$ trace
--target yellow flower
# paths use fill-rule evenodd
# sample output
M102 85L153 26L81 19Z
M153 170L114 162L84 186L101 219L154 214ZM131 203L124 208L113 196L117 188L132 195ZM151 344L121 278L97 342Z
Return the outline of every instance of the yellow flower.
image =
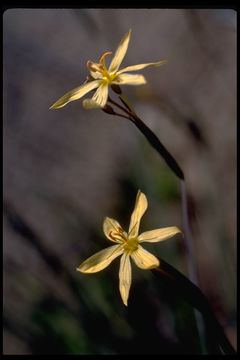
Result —
M108 266L116 257L122 255L120 262L119 277L120 282L119 285L120 293L124 304L127 306L128 298L132 279L130 258L134 261L137 266L142 269L150 269L158 267L160 264L158 258L151 254L140 245L143 242L153 243L168 239L176 234L182 232L176 227L168 227L145 232L139 235L139 231L140 221L147 208L148 204L146 196L139 190L137 194L134 210L131 217L128 233L123 230L121 226L116 220L106 217L103 224L103 230L107 238L111 241L118 244L100 251L89 258L82 263L77 270L83 273L94 273L102 270Z
M150 66L158 66L167 62L164 60L153 63L142 64L129 66L119 70L120 65L127 51L131 33L131 29L122 39L116 51L108 69L106 68L105 57L113 53L111 52L105 52L100 58L99 63L95 63L91 61L87 61L87 66L90 71L90 81L74 89L67 93L53 104L49 109L55 109L60 108L72 101L79 99L92 90L97 89L91 100L86 98L83 102L83 106L88 109L92 108L101 107L103 108L106 105L108 96L108 86L113 84L118 85L141 85L146 83L146 80L143 75L136 75L125 73L131 71L137 71Z

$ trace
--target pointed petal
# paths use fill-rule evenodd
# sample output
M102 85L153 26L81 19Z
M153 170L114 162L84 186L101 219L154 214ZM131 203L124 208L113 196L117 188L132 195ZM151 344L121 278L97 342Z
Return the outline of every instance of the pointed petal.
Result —
M146 196L139 190L137 194L134 210L131 216L131 218L129 228L129 233L128 231L129 237L136 237L138 234L140 223L140 221L148 206L148 204Z
M102 270L108 266L114 259L123 253L123 246L121 245L115 245L98 252L83 262L77 269L79 271L85 273L94 273Z
M124 304L127 306L127 305L129 294L132 278L131 267L130 258L129 254L124 253L122 257L121 257L119 273L119 280L120 280L119 284L119 288L122 299Z
M166 60L162 60L158 62L157 62L142 64L134 65L123 68L118 71L118 75L119 74L126 72L133 71L137 71L145 68L150 66L154 66L156 67L167 63L167 61Z
M95 93L92 99L94 101L98 104L99 107L104 107L106 104L108 96L108 84L104 82L104 83L101 84Z
M103 230L106 237L111 241L119 243L122 243L122 241L115 238L114 235L116 235L120 232L123 232L121 225L115 220L111 218L107 217L104 219L103 226Z
M150 269L158 267L160 263L158 259L154 255L150 253L146 250L140 245L139 245L137 250L133 251L131 255L132 258L138 267L144 269Z
M146 84L147 81L146 80L144 76L142 75L136 74L138 75L128 74L120 74L122 75L118 75L112 83L114 84L121 85L139 85Z
M176 234L179 233L181 233L181 230L177 227L173 226L175 227L168 227L154 230L145 232L139 235L138 237L138 241L141 242L150 242L152 243L161 241L172 237Z
M94 101L95 100L89 99L84 99L82 103L83 107L88 110L91 109L97 109L97 108L99 109L100 108L99 104Z
M131 34L131 30L129 30L129 31L122 39L116 51L109 67L109 72L113 72L117 71L127 51Z
M100 81L99 80L95 80L90 82L89 82L78 87L74 89L67 93L54 103L50 108L51 109L56 109L60 108L64 106L68 103L75 100L79 99L85 95L87 93L92 90L96 88L100 85Z

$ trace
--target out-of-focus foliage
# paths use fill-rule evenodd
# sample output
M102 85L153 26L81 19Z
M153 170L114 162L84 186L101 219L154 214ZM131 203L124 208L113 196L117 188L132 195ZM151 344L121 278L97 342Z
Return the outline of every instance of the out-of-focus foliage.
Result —
M49 106L61 95L83 82L86 77L86 61L97 60L103 52L115 49L122 35L132 28L132 38L125 65L167 59L169 64L144 72L149 84L136 88L123 88L138 114L157 135L183 168L190 196L191 210L190 214L199 284L205 294L231 342L235 345L236 331L236 75L236 13L232 10L114 9L9 9L3 15L4 75L4 223L4 354L74 354L201 353L201 349L192 309L179 299L175 299L160 291L151 273L134 268L128 309L122 304L118 288L118 260L101 273L90 275L79 274L75 269L87 257L109 245L102 231L102 223L105 216L116 217L126 228L132 211L137 190L141 189L148 197L149 209L142 221L141 228L145 230L174 225L182 228L182 213L178 180L131 123L96 110L86 112L77 101L58 111L48 111ZM148 245L148 249L187 275L186 254L180 236L163 243ZM26 226L14 217L13 213L18 214Z

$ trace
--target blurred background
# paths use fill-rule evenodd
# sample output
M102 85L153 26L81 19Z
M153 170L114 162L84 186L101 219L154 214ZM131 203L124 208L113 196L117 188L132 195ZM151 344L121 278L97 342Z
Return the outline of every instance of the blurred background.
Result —
M194 254L199 286L208 299L230 342L236 349L236 14L235 10L127 9L9 9L3 15L3 102L4 106L3 137L4 200L3 223L3 273L4 305L3 354L76 354L201 353L193 312L187 304L169 297L156 286L156 281L151 272L138 269L133 265L133 279L128 308L123 305L118 288L119 258L98 274L87 275L76 272L76 267L89 256L112 244L103 236L102 225L105 216L114 217L127 229L138 188L147 195L149 207L141 223L140 231L169 226L183 226L179 181L138 130L127 120L109 115L99 110L85 111L80 101L76 101L59 110L49 111L49 107L61 96L84 82L88 72L86 66L88 59L96 62L104 51L114 51L125 33L132 28L132 37L123 66L167 59L166 65L141 71L148 80L147 85L138 87L128 86L122 87L137 113L156 134L176 159L184 171L189 195ZM164 242L145 247L188 276L186 253L181 235Z

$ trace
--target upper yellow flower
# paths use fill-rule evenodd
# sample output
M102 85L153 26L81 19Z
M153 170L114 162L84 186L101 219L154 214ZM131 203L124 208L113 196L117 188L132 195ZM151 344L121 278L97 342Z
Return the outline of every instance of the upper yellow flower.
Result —
M106 217L103 224L103 230L107 238L117 244L100 251L89 258L82 263L77 270L84 273L92 273L97 272L107 267L114 259L120 255L122 255L120 263L119 276L120 282L119 287L121 296L124 304L127 306L128 298L132 279L131 278L131 268L130 257L134 261L137 266L142 269L151 269L159 266L160 264L159 259L144 249L139 243L146 242L153 243L168 239L176 234L182 232L176 227L168 227L145 232L139 235L139 231L140 221L147 208L148 204L146 196L140 191L138 191L135 204L134 210L131 217L128 233L123 230L121 226L116 220Z
M98 88L91 100L86 98L83 102L83 106L88 109L99 107L103 107L106 105L108 96L108 86L112 84L119 85L138 85L145 84L146 80L143 75L136 75L125 73L131 71L137 71L150 66L158 66L167 62L164 60L153 63L142 64L129 66L119 70L120 65L126 53L130 39L131 33L131 29L122 39L116 51L108 69L107 69L105 61L105 56L112 54L112 52L105 52L100 59L98 64L91 61L87 61L87 66L90 71L90 81L74 89L67 93L53 104L49 109L55 109L60 108L72 101L79 99L92 90Z

